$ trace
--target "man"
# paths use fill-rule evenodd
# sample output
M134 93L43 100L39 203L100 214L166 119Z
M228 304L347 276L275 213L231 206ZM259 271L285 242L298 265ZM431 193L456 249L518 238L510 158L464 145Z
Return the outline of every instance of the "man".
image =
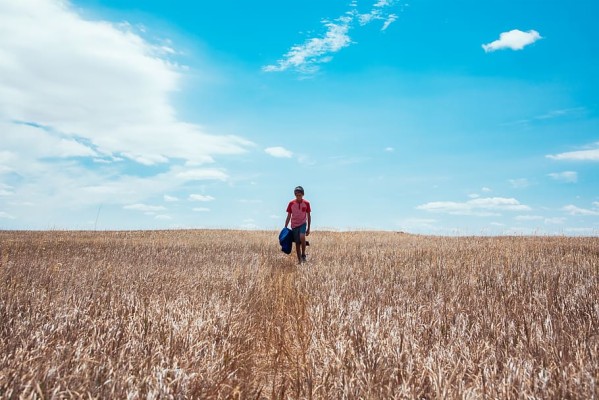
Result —
M311 209L309 201L304 199L304 190L302 186L297 186L294 190L295 199L290 201L286 210L288 214L285 223L285 227L287 227L291 221L291 228L293 232L293 238L296 245L296 251L299 263L306 262L306 236L308 236L310 232L311 220Z

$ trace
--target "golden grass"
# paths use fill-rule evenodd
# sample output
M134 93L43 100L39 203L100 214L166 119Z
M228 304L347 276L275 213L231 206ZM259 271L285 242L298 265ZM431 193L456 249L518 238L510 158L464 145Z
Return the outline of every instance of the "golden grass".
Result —
M316 232L310 236L309 263L297 267L294 252L289 257L279 251L276 232L186 231L108 232L0 232L0 397L4 399L35 398L115 398L146 399L313 398L320 399L461 398L466 399L567 398L590 399L599 397L599 238L537 237L431 237L379 232Z

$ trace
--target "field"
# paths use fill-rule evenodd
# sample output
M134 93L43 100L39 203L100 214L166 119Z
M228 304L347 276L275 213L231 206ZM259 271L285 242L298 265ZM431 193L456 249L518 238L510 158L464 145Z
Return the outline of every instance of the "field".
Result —
M388 232L315 232L310 236L309 263L297 266L295 256L281 253L275 232L259 231L177 230L121 232L0 232L0 398L259 399L393 399L481 399L599 399L599 237L437 237Z

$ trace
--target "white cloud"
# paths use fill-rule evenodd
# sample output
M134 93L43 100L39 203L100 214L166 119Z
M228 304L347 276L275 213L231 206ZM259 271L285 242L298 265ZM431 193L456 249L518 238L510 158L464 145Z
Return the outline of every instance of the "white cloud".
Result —
M529 181L525 178L521 178L517 179L510 179L509 182L514 188L525 188L529 186L531 186L530 185Z
M370 23L374 21L380 20L384 21L380 31L386 30L393 22L397 20L398 16L392 13L387 13L385 9L389 7L394 5L395 1L387 0L381 0L374 4L372 9L368 13L362 14L356 12L353 14L357 16L360 25L363 26Z
M63 210L84 210L85 215L91 214L95 215L98 205L124 205L143 204L150 198L164 198L164 193L170 193L179 190L190 183L194 183L203 176L181 174L185 167L174 167L163 173L148 177L125 175L108 176L100 171L92 171L79 165L70 163L46 164L34 160L19 169L28 176L34 176L24 183L14 184L13 188L6 188L10 196L0 197L0 208L16 217L19 226L44 227L36 224L45 217L54 220L53 213L59 213ZM206 173L203 178L214 178L211 173ZM6 202L10 198L10 205ZM1 205L5 201L5 207Z
M436 219L420 218L409 218L397 222L397 224L402 230L411 231L432 231L437 232L443 229L440 226Z
M487 193L492 191L491 189L487 187L484 187L480 190L483 192Z
M576 234L590 234L597 235L599 232L596 228L588 228L582 227L580 228L565 228L564 231Z
M545 157L555 160L580 161L599 161L599 141L593 145L597 147L589 149L576 151L566 152L553 155L548 155Z
M266 153L274 157L281 158L291 158L293 155L293 153L283 147L277 146L273 147L269 147L264 150Z
M555 180L562 182L569 183L576 183L578 178L577 176L577 172L573 171L563 171L565 172L553 173L549 173L548 176Z
M102 21L84 20L69 7L68 3L45 0L27 0L16 2L1 2L0 7L0 47L3 51L0 75L12 78L0 82L0 118L4 121L22 121L42 126L61 136L63 151L80 153L119 154L144 164L162 163L171 158L207 161L217 154L234 154L243 152L250 142L236 137L211 135L196 125L177 120L175 111L169 102L169 95L180 89L181 67L162 57L163 53L158 47L149 43L125 25L117 25ZM84 138L86 143L77 145L72 141L76 138ZM16 127L11 126L8 136L16 135Z
M214 199L214 197L208 195L196 194L192 194L189 196L189 200L192 201L197 201L204 202L213 201Z
M87 144L82 143L82 139L73 137L67 137L43 127L7 121L10 116L4 115L0 110L0 130L3 134L2 141L2 145L5 150L0 153L0 166L4 166L3 170L13 170L20 167L20 162L24 162L30 159L55 158L88 157L93 158L100 155ZM3 101L8 102L9 99L2 99L2 82L0 79L0 106Z
M180 200L177 197L168 195L164 195L163 197L164 201L169 202L176 202Z
M300 154L297 158L298 162L301 164L309 166L312 166L317 164L317 161L312 158L308 155Z
M263 203L263 200L261 199L239 199L238 202L244 204L258 204Z
M522 221L528 221L543 220L544 218L545 217L534 215L521 215L514 217L515 220Z
M276 65L268 65L262 69L266 72L284 71L291 68L306 73L316 72L318 69L317 64L331 61L329 54L338 52L343 48L349 46L351 40L348 34L353 17L345 16L338 19L334 22L324 22L327 29L324 37L308 39L304 44L293 46Z
M578 216L576 215L583 216L599 216L599 210L593 210L581 208L573 205L567 205L561 209L571 215Z
M133 202L138 202L146 198L162 195L164 199L163 193L174 190L187 183L195 181L221 179L221 171L209 169L205 171L199 170L183 171L182 167L172 168L165 173L156 175L148 178L131 176L123 176L116 178L108 179L93 172L87 171L74 166L72 176L63 177L59 180L61 189L56 196L56 201L65 201L67 197L71 200L67 203L75 205L104 203L115 204ZM40 188L29 185L25 188L21 188L21 192L25 194L27 189L32 193L50 190L49 187L44 186ZM68 194L68 190L79 190L77 198L71 198ZM52 186L56 186L56 180L51 177L52 171L46 175L48 181L52 182Z
M123 207L124 209L133 210L139 211L147 213L153 213L159 211L165 210L165 207L161 206L155 206L138 203L136 204L126 205Z
M530 118L518 120L512 122L508 122L501 124L505 126L522 125L529 125L534 123L545 122L556 119L560 118L571 117L583 117L588 114L588 110L584 107L577 107L573 108L551 110L542 114L534 116Z
M0 210L14 217L10 222L15 229L45 229L49 226L63 226L67 225L85 229L92 227L99 206L104 206L99 221L106 221L107 213L118 213L117 209L124 205L141 204L153 204L149 199L163 199L164 193L180 191L191 183L195 185L196 181L183 179L177 176L177 168L172 168L167 172L149 177L121 175L107 177L103 174L68 163L52 165L44 164L35 161L26 167L37 179L21 183L10 181L14 188L6 188L9 194L0 198ZM117 226L123 227L119 224L144 224L139 218L137 213L129 213L126 220L120 220ZM0 181L11 178L11 174L5 177L0 176ZM90 225L82 225L86 221L91 221ZM5 227L9 226L6 219ZM154 220L157 224L161 220Z
M396 150L392 147L387 147L383 150L386 152L393 152Z
M538 32L534 30L530 30L525 32L516 29L508 32L501 33L499 39L487 44L483 44L482 46L485 52L491 52L503 49L521 50L526 46L531 44L542 38Z
M13 194L13 188L12 186L1 183L0 184L0 196L9 196Z
M293 69L303 73L313 73L319 70L318 64L330 62L333 54L354 43L349 36L349 32L354 26L356 22L361 26L380 20L384 21L381 30L386 30L397 18L396 14L390 13L386 10L396 4L396 0L378 1L368 13L361 14L357 10L355 1L352 5L352 9L333 21L327 20L321 21L326 29L324 36L310 38L300 45L294 45L277 63L263 67L264 72L275 72Z
M547 224L562 224L566 222L566 218L560 217L554 217L552 218L548 218L544 219L544 223Z
M380 29L383 31L387 29L391 24L397 20L398 16L395 14L390 14L385 21L382 28Z
M5 212L1 211L0 212L0 219L15 219L15 217Z
M204 180L219 180L224 181L228 179L228 175L224 171L217 169L210 169L206 168L204 169L181 169L175 174L177 178L187 181Z
M501 211L529 211L530 207L519 203L515 198L509 198L494 197L490 198L478 198L469 200L465 202L452 202L446 201L425 203L416 207L417 209L432 212L445 213L455 215L490 216L499 216Z
M170 58L176 51L151 43L132 30L131 25L82 19L68 1L24 0L15 2L0 0L0 130L2 137L0 156L0 174L14 174L19 176L18 182L12 183L14 202L35 201L40 213L75 205L120 204L141 204L149 196L156 196L175 189L187 182L197 180L227 180L229 175L221 168L197 168L203 164L215 162L215 156L241 154L253 144L240 137L209 132L197 124L180 120L172 104L173 95L181 90L185 69Z

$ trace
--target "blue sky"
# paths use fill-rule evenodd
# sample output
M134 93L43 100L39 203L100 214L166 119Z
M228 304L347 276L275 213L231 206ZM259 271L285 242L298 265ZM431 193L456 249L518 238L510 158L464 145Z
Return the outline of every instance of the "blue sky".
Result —
M464 1L416 0L409 2L387 0L274 2L209 2L86 0L0 0L0 229L132 229L213 228L281 229L294 186L302 184L313 207L313 229L375 229L439 235L534 234L595 235L599 234L599 34L596 22L599 6L596 1Z

